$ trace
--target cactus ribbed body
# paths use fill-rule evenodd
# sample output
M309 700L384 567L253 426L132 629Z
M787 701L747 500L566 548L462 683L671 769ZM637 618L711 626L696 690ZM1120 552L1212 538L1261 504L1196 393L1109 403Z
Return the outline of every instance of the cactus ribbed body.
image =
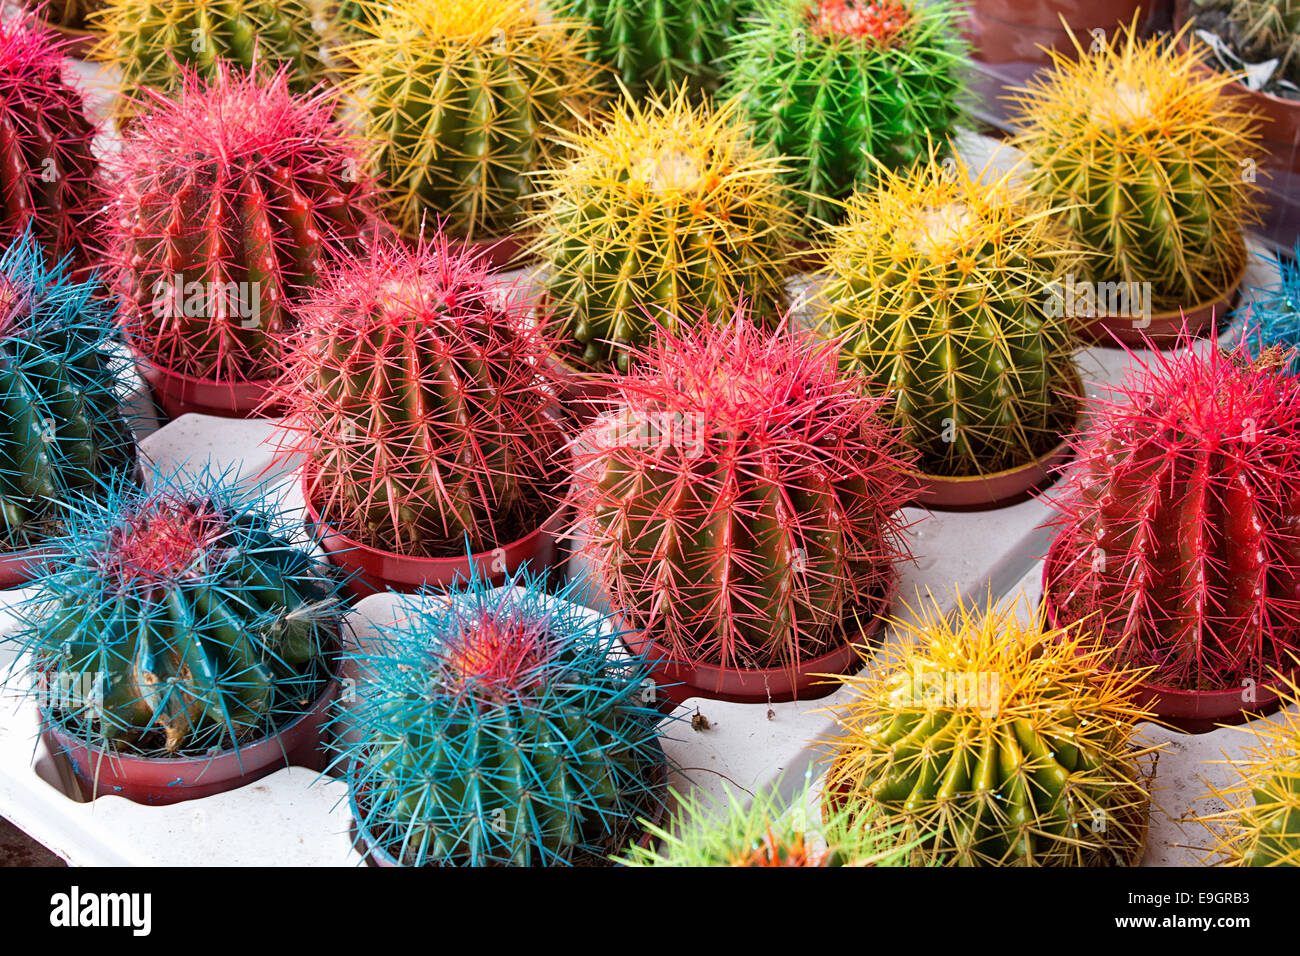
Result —
M1105 669L1106 657L1084 650L1078 633L1044 630L1040 612L1028 626L1019 622L1014 605L990 608L987 615L959 604L956 624L931 607L917 624L901 624L913 641L892 652L890 660L865 674L844 679L854 693L836 715L841 731L830 747L831 764L823 789L825 806L858 805L902 847L908 846L911 864L1065 866L1133 865L1141 858L1149 801L1140 781L1133 738L1135 722L1144 715L1133 706L1134 674Z
M95 129L86 117L81 96L64 82L62 72L63 59L54 34L20 17L0 25L0 201L0 240L13 240L29 232L41 244L51 264L71 253L73 266L85 266L94 251L86 246L97 238L99 198L96 189L97 164L92 151Z
M1243 226L1253 219L1256 187L1251 171L1259 150L1252 114L1242 111L1222 89L1231 79L1202 69L1197 51L1181 54L1156 42L1143 42L1128 28L1099 51L1076 60L1053 50L1054 71L1030 82L1019 102L1021 132L1016 142L1029 155L1034 188L1062 211L1073 241L1086 253L1084 268L1088 281L1149 283L1156 312L1196 304L1226 290L1245 264Z
M783 263L793 234L789 211L778 177L779 163L751 147L733 106L692 108L681 91L671 103L652 102L643 107L624 101L607 126L588 126L570 142L572 162L552 173L536 251L551 265L546 287L565 325L569 348L581 362L600 368L610 362L626 372L629 348L645 344L655 324L682 322L693 313L726 314L740 299L750 303L756 317L773 315L783 300Z
M1240 349L1229 355L1164 357L1126 382L1119 402L1100 404L1079 449L1084 466L1057 501L1060 558L1053 592L1071 621L1099 611L1097 630L1123 661L1156 668L1151 683L1189 689L1223 689L1271 679L1270 668L1290 667L1288 655L1300 650L1300 499L1294 476L1300 473L1300 383L1285 374L1278 357L1268 354L1253 361Z
M556 129L573 125L572 111L583 112L598 70L586 57L587 47L577 27L563 20L540 19L534 4L494 0L486 6L476 0L403 0L395 5L362 3L362 12L375 23L361 28L373 34L344 48L356 65L351 85L369 120L366 132L373 172L386 191L393 221L410 238L445 217L444 228L454 235L481 238L507 235L519 226L535 191L528 174L551 165L557 154L552 140Z
M1009 178L975 174L951 161L941 164L933 157L907 174L884 173L879 190L854 196L845 225L835 228L829 256L830 278L822 293L828 303L827 330L840 338L844 363L865 372L875 390L892 397L893 414L909 445L919 451L921 471L950 477L989 473L1021 465L1052 450L1075 419L1077 380L1073 359L1074 339L1062 311L1050 309L1050 285L1064 265L1061 242L1043 214L1027 205L1028 197Z
M369 188L356 174L361 154L333 122L330 100L293 97L282 74L270 79L238 75L220 66L209 82L192 75L173 100L154 95L147 122L135 123L115 164L119 173L113 205L112 255L117 289L124 303L124 324L131 343L150 362L189 375L232 383L272 376L279 362L279 336L293 328L304 293L316 284L328 261L357 240L368 219Z
M837 222L842 212L837 204L856 188L874 185L879 163L890 169L907 169L949 138L961 117L965 47L959 36L958 8L947 1L919 3L886 0L856 4L833 0L759 0L754 17L743 24L733 44L724 95L738 95L758 143L766 144L790 166L785 180L797 190L811 215L825 222Z
M57 505L100 493L105 488L133 476L136 447L119 405L126 378L125 363L111 353L114 331L108 311L95 297L94 285L69 283L62 265L47 270L42 252L30 238L23 238L0 257L0 550L21 550L38 545L59 525Z
M637 816L653 817L662 800L662 756L654 727L655 712L640 706L646 664L639 657L616 659L617 631L601 631L603 619L570 602L582 589L571 583L551 598L534 579L515 577L509 587L493 592L476 579L446 598L424 595L404 606L399 623L382 628L381 650L358 658L361 703L349 719L362 738L351 750L350 784L368 835L401 862L411 865L558 865L597 863L635 837Z

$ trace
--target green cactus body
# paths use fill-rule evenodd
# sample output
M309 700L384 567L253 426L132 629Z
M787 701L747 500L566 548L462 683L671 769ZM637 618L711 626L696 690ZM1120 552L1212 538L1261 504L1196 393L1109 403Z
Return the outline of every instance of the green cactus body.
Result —
M1240 844L1240 865L1252 867L1287 866L1300 866L1300 760L1293 759L1288 762L1279 762L1275 774L1258 783L1253 790L1253 805L1243 812L1238 826L1249 837Z
M739 97L756 139L787 159L786 181L799 192L811 216L826 222L836 222L843 215L837 201L874 182L879 163L890 169L906 169L925 157L932 144L944 144L963 115L965 45L959 35L959 8L950 2L904 3L895 0L854 6L835 0L761 0L752 19L745 22L733 43L723 95Z
M698 91L712 92L716 86L718 64L726 50L728 40L752 5L751 0L574 0L570 11L588 24L597 60L611 67L626 89L638 97L648 92L669 93L683 83Z

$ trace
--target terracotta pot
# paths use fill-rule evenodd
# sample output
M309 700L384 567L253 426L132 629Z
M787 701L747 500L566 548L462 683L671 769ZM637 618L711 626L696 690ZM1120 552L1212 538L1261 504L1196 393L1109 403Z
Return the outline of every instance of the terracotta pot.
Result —
M1122 24L1129 24L1140 10L1138 25L1140 29L1150 21L1152 12L1162 9L1167 0L1140 2L1132 0L989 0L972 0L967 30L975 58L988 63L1006 63L1010 62L1046 64L1052 62L1040 47L1054 48L1060 51L1074 51L1074 46L1061 23L1062 15L1085 50L1091 42L1090 31L1095 28L1105 29L1108 37Z
M644 654L649 662L659 698L677 704L694 697L739 703L764 704L823 698L836 691L840 685L827 677L854 672L862 666L861 645L873 643L883 628L882 615L888 611L897 585L896 577L885 593L876 597L868 609L870 621L857 641L844 643L818 656L806 659L797 666L756 669L725 668L707 663L689 664L673 662L669 651L642 631L624 633L623 640L631 652Z
M1245 686L1211 690L1189 690L1148 682L1138 683L1134 702L1136 706L1150 710L1163 722L1184 732L1194 734L1209 732L1219 726L1240 724L1258 715L1267 715L1277 710L1280 703L1278 690L1286 690L1287 685L1281 678L1272 683L1261 681L1251 689L1255 700L1244 700ZM1072 622L1062 620L1052 586L1058 574L1063 537L1059 536L1053 540L1043 566L1042 579L1042 601L1049 626L1055 628ZM1283 678L1294 682L1300 675L1300 666L1284 672Z
M349 787L349 807L353 822L354 842L369 866L385 868L404 866L386 850L377 843L369 832L361 824L361 816L353 788ZM666 797L667 770L665 757L660 746L656 744L660 759L656 769L656 789ZM662 828L666 812L667 799L658 802L651 822L654 826ZM653 844L656 838L649 830L643 830L637 842L638 846L648 848Z
M311 708L276 733L211 757L185 758L152 758L108 752L76 738L42 715L42 732L48 747L68 757L83 792L92 799L102 796L121 796L140 804L168 805L234 790L262 778L286 766L298 766L319 772L324 770L326 761L321 732L330 719L330 710L340 691L339 681L333 678Z
M248 418L261 417L260 411L269 394L273 379L256 380L244 382L222 382L185 375L155 364L137 354L137 362L143 376L150 386L168 418L173 420L187 413L196 413L229 418ZM274 409L269 409L266 414L274 415Z
M54 553L50 550L40 547L0 555L0 589L11 589L21 587L44 574L43 565Z
M525 561L534 572L556 565L559 559L558 540L568 530L569 504L565 502L539 527L528 535L491 551L446 558L425 558L402 556L365 545L335 530L319 516L308 491L308 476L303 474L302 484L308 528L317 534L330 562L349 573L348 591L359 598L386 591L409 593L426 586L446 588L469 580L476 567L480 576L498 586Z
M986 475L949 477L917 473L912 476L918 491L917 503L938 510L984 510L1000 506L1026 495L1030 491L1056 479L1060 467L1074 456L1068 439L1063 438L1052 450L1026 464ZM1074 373L1074 394L1079 401L1074 430L1081 429L1085 416L1084 387L1076 369Z
M1178 341L1185 327L1188 334L1197 338L1229 314L1246 271L1245 260L1237 274L1225 292L1214 293L1206 300L1188 308L1153 314L1147 326L1136 327L1131 317L1101 317L1090 320L1079 329L1081 337L1102 346L1119 347L1123 346L1138 347L1170 345Z

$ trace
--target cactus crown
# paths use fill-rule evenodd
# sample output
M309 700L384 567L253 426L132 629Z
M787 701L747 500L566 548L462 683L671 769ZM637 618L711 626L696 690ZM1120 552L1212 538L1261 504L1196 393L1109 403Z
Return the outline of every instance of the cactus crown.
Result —
M661 329L653 346L637 354L635 373L615 379L616 404L579 444L576 500L592 532L589 548L618 607L668 649L670 659L739 668L791 667L838 644L842 618L888 591L899 556L900 507L908 500L905 456L884 417L883 401L869 396L857 376L837 374L835 349L785 325L768 334L752 324L741 308L726 323L673 334Z
M879 2L855 0L818 0L807 8L807 17L813 30L826 37L843 36L883 46L896 44L913 21L912 10L899 0L883 0Z
M1078 381L1072 357L1076 342L1063 310L1049 309L1050 286L1071 261L1049 212L1034 207L1012 169L998 175L939 158L932 150L929 161L906 173L882 172L878 190L856 194L849 202L846 223L832 230L828 280L821 293L829 307L824 324L841 340L844 363L865 373L877 393L893 398L890 411L909 445L919 451L924 473L955 476L988 473L1023 464L1050 451L1076 418Z
M570 581L554 595L547 594L538 578L523 570L496 591L477 575L449 595L423 593L402 604L396 624L383 625L354 658L360 676L359 701L343 720L359 734L344 754L359 822L373 842L409 865L564 865L597 862L635 837L637 816L652 818L662 806L663 758L655 728L658 712L643 706L647 668L642 658L624 655L613 621L581 606L587 591L581 580Z
M1144 845L1147 797L1137 774L1134 723L1149 716L1132 702L1138 674L1111 669L1108 654L1087 646L1080 631L1045 628L1041 610L1023 622L1013 602L976 609L959 600L954 615L927 604L914 622L899 621L906 639L860 675L842 678L852 693L833 713L842 733L829 745L830 764L822 799L832 807L854 803L901 842L915 844L908 857L913 864L972 865L1101 865L1135 863Z
M1258 154L1258 136L1253 115L1240 109L1223 88L1232 78L1202 68L1201 53L1194 49L1184 53L1158 41L1141 41L1132 23L1094 53L1079 52L1079 59L1051 50L1054 68L1018 93L1021 131L1016 143L1029 155L1035 188L1063 211L1073 239L1087 254L1085 265L1092 281L1150 282L1155 306L1162 311L1194 304L1226 289L1245 263L1242 227L1255 220L1257 187L1245 165Z
M1061 558L1052 589L1071 621L1098 613L1096 628L1123 662L1155 667L1154 683L1188 689L1219 689L1262 680L1300 646L1300 543L1295 530L1300 511L1300 382L1284 372L1285 358L1268 352L1253 360L1243 345L1228 352L1156 352L1138 362L1114 398L1094 400L1091 428L1076 441L1082 466L1053 497Z
M145 488L111 489L102 502L67 508L66 527L36 592L19 612L25 627L16 639L29 655L44 709L61 725L92 743L149 755L199 756L275 730L297 717L319 696L331 677L327 655L337 650L339 619L334 583L320 572L294 514L263 488L239 489L230 477L209 470L193 475L154 472Z

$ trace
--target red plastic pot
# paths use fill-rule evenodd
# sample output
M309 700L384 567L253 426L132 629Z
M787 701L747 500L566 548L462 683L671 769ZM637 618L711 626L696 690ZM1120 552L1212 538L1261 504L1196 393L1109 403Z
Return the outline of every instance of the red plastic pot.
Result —
M525 537L488 552L448 558L424 558L399 555L365 545L335 530L319 516L308 491L308 477L304 474L302 484L309 529L314 528L331 563L349 573L348 590L359 598L387 590L408 593L427 586L446 588L469 580L476 568L479 576L499 585L526 561L534 572L557 564L558 541L568 528L569 507L566 501L541 526Z
M124 797L140 804L168 805L234 790L288 766L299 766L321 772L327 762L322 744L322 730L330 716L330 710L340 691L339 681L333 678L312 707L275 734L209 757L187 758L152 758L107 752L75 737L43 716L43 736L52 750L61 751L69 759L84 795Z
M1253 687L1254 701L1243 701L1243 686L1213 690L1189 690L1148 682L1138 683L1134 702L1136 706L1149 710L1163 722L1186 733L1197 734L1212 731L1218 726L1240 724L1256 716L1270 714L1278 709L1280 702L1278 692L1288 686L1280 679L1275 683L1260 682ZM1049 627L1056 628L1072 622L1062 621L1053 588L1062 556L1063 537L1059 535L1052 543L1043 566L1042 581L1042 601ZM1283 674L1284 679L1294 681L1300 674L1300 668L1293 668Z
M591 425L596 418L614 405L617 393L611 373L580 369L569 363L557 360L552 365L555 380L559 383L559 400L564 410L579 428L585 428Z
M169 419L173 420L187 413L196 413L229 418L252 418L264 414L273 414L273 409L263 412L262 407L269 395L273 379L256 380L245 382L222 382L190 376L156 365L137 354L137 360L143 376L150 386Z
M1046 64L1052 61L1039 47L1051 48L1071 53L1075 48L1061 22L1062 15L1085 51L1091 42L1090 30L1103 28L1109 38L1120 24L1130 24L1140 9L1138 28L1151 21L1151 11L1163 9L1167 0L1149 0L1143 3L1132 0L972 0L967 33L973 45L973 54L976 59L989 63L1006 63L1010 62Z
M1185 328L1188 335L1195 337L1209 331L1216 319L1222 319L1231 309L1246 271L1246 263L1244 259L1241 268L1228 288L1221 293L1214 294L1207 300L1187 308L1152 315L1149 324L1140 328L1135 326L1133 319L1128 317L1100 317L1092 319L1079 329L1082 337L1104 346L1118 347L1123 346L1144 347L1149 343L1157 346L1175 344L1181 337Z
M856 671L862 664L860 645L873 642L883 627L882 615L888 610L896 587L894 579L885 593L877 597L869 609L870 622L856 642L846 642L821 655L803 660L797 666L760 669L727 668L707 663L688 664L674 661L669 651L642 631L634 631L623 634L623 641L632 652L645 655L660 698L677 703L696 697L738 703L761 704L820 699L836 691L840 684L825 678Z
M10 553L0 556L0 589L9 589L21 587L43 575L43 565L53 554L52 550L41 548L34 548Z

